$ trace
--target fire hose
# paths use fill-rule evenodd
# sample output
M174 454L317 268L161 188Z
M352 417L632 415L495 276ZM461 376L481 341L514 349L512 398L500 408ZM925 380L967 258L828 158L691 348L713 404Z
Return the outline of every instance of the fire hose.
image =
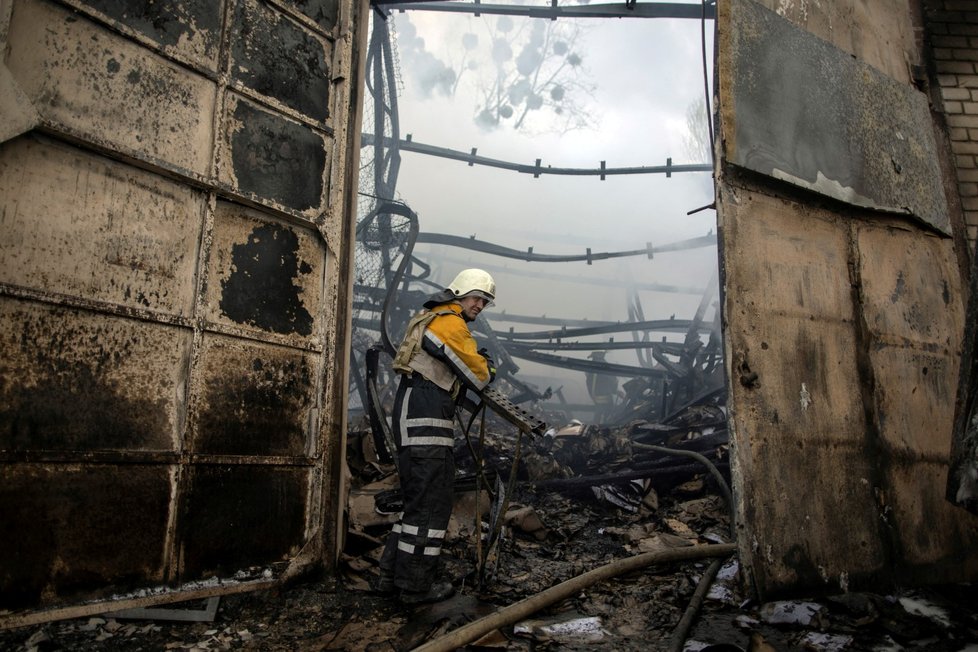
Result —
M494 613L465 625L434 640L415 648L413 652L450 652L470 643L499 628L513 624L544 608L574 595L595 583L656 564L710 558L724 558L736 552L736 544L714 544L643 553L602 566L554 586L540 593L501 609Z

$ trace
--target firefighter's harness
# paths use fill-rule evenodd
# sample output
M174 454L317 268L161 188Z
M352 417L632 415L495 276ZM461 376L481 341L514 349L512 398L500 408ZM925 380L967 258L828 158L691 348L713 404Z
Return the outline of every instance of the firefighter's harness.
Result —
M425 351L422 345L422 340L425 330L432 320L439 316L450 315L458 315L454 311L447 309L436 311L425 310L415 315L408 323L405 336L395 356L392 367L395 372L408 375L418 373L451 394L453 398L457 396L461 385L460 380L448 365Z

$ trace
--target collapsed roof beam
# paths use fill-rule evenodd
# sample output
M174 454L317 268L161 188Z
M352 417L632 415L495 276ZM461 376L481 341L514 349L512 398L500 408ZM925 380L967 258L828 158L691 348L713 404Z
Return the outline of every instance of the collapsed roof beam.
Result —
M684 343L680 342L628 341L616 342L612 341L598 342L536 342L526 343L512 340L507 343L507 350L512 356L517 351L529 350L538 351L611 351L645 349L656 350L669 355L680 356L684 351Z
M556 330L527 332L501 331L496 332L497 337L508 340L557 340L594 335L604 335L613 333L639 331L668 332L688 332L693 324L692 320L672 319L666 320L649 320L642 322L621 322L591 327L585 327L569 329L563 328ZM709 332L709 328L701 325L698 331Z
M385 0L371 3L376 7L386 10L396 9L400 11L413 10L481 14L505 15L552 19L563 18L650 18L715 19L715 3L690 4L670 2L648 2L644 3L632 2L567 6L558 6L555 0L548 6L524 6L493 4L484 4L478 1L472 2L432 2L424 0Z
M419 233L416 242L421 243L447 245L480 252L501 257L530 262L586 262L589 266L593 261L640 256L646 256L651 260L654 254L670 251L682 251L699 248L716 246L716 236L711 234L655 247L649 242L644 249L610 252L592 252L589 246L584 254L568 255L534 253L532 246L525 251L518 250L469 237L435 233Z
M549 366L578 371L594 373L604 373L614 375L630 377L639 376L649 378L664 378L668 376L668 372L661 368L645 368L636 366L586 360L542 353L529 349L519 348L511 352L512 357L530 361Z

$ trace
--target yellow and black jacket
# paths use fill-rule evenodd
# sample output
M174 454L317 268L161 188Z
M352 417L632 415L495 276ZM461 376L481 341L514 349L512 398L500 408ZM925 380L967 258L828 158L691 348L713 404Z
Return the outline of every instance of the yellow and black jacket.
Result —
M405 374L418 373L453 395L457 394L459 384L478 391L484 388L491 380L488 362L477 350L477 345L461 315L461 306L454 303L439 304L417 315L409 322L406 334L394 362L394 370Z

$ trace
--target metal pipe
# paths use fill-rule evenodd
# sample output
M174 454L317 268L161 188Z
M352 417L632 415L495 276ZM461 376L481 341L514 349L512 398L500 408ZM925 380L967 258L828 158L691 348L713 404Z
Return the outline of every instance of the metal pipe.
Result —
M708 568L702 577L682 618L670 637L670 652L683 652L687 635L692 624L700 610L707 593L718 573L723 561L722 559L715 559Z
M569 597L598 582L641 569L655 564L729 556L736 551L736 544L715 544L644 553L613 562L556 585L546 590L461 627L415 649L414 652L450 652L476 640L494 630L514 623L540 610Z

